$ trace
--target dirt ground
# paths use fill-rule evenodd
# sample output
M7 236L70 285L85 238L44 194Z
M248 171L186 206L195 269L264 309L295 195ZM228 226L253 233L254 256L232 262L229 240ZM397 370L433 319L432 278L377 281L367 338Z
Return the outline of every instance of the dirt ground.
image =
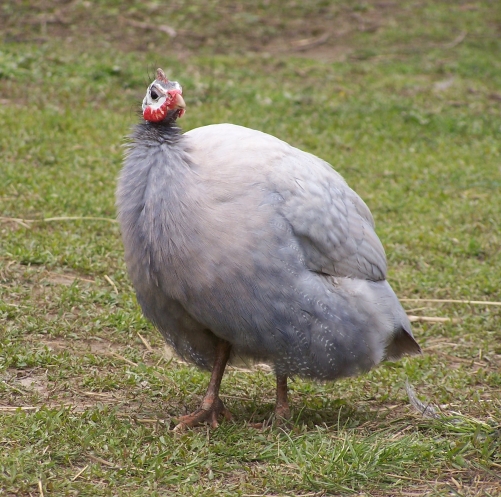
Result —
M167 6L152 2L142 8L135 8L131 2L124 2L120 9L107 10L89 1L73 1L57 0L37 2L36 6L28 8L16 4L0 11L0 21L6 42L42 43L50 39L61 39L68 43L97 43L115 50L141 51L147 46L175 53L181 58L205 50L215 53L246 52L263 52L271 54L290 53L330 61L338 61L350 57L357 57L354 37L361 32L375 32L391 24L398 18L407 14L401 3L392 1L370 1L352 9L334 4L321 8L303 8L282 17L280 7L250 7L246 3L220 2L212 9L210 5L195 5L191 18L175 17L182 3L169 2ZM210 17L207 23L202 22L205 16Z

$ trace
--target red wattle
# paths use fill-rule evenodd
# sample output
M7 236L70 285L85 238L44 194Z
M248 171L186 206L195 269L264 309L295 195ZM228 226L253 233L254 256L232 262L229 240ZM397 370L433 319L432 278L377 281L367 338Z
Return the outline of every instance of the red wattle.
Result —
M165 117L167 113L167 106L165 102L163 105L156 109L154 109L150 106L146 107L143 113L143 118L150 122L157 122L162 121Z

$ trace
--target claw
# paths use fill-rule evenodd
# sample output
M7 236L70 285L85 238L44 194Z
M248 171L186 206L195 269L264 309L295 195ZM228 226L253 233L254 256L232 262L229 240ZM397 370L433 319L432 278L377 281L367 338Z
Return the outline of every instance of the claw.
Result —
M287 421L290 419L291 415L290 409L288 405L281 405L277 404L274 412L276 420L280 423L282 421Z
M209 407L203 407L198 409L192 413L181 417L178 424L173 431L180 432L188 428L192 428L207 422L213 429L219 427L218 418L222 414L226 420L231 420L231 414L228 409L226 409L222 401L217 397Z

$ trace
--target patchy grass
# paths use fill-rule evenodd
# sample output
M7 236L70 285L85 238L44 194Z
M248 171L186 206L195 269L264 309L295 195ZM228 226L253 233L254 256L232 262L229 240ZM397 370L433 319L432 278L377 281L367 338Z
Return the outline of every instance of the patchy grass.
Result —
M110 2L13 2L0 8L0 105L0 493L11 496L48 495L295 495L499 495L501 460L501 342L499 306L404 302L411 314L455 318L451 323L414 323L414 333L424 349L424 356L387 364L361 377L326 385L298 380L291 384L292 428L257 431L247 424L269 418L274 402L273 377L265 371L230 370L223 380L223 397L235 418L214 431L199 428L179 435L170 431L176 418L196 407L205 389L208 375L173 359L155 330L140 314L125 270L114 206L114 187L121 164L121 147L156 65L183 84L188 110L181 123L186 130L213 122L233 122L269 132L330 161L367 202L375 216L379 234L388 253L391 283L401 297L501 301L500 211L501 160L501 10L496 2L288 2L287 9L269 2L223 2L120 3ZM439 406L440 419L424 418L410 407L403 386L407 378L422 398Z

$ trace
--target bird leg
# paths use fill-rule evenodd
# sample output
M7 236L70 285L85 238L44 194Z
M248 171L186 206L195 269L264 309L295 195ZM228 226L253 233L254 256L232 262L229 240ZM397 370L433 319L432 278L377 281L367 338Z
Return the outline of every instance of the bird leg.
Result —
M219 340L216 347L216 355L210 381L206 392L200 407L193 413L180 417L178 425L173 429L176 431L181 431L188 427L191 428L207 421L212 428L218 428L218 423L217 418L221 413L227 420L231 419L231 414L225 407L219 396L219 391L222 379L229 357L231 349L231 345L225 340Z
M277 384L276 391L276 403L274 413L274 417L276 425L281 425L282 423L290 418L290 411L288 401L287 376L277 374L276 377ZM252 428L261 429L268 427L271 420L271 418L267 421L256 423L251 423L249 424Z
M290 419L290 412L288 400L287 375L278 375L277 373L276 380L277 380L276 397L275 416L277 420L282 419Z

